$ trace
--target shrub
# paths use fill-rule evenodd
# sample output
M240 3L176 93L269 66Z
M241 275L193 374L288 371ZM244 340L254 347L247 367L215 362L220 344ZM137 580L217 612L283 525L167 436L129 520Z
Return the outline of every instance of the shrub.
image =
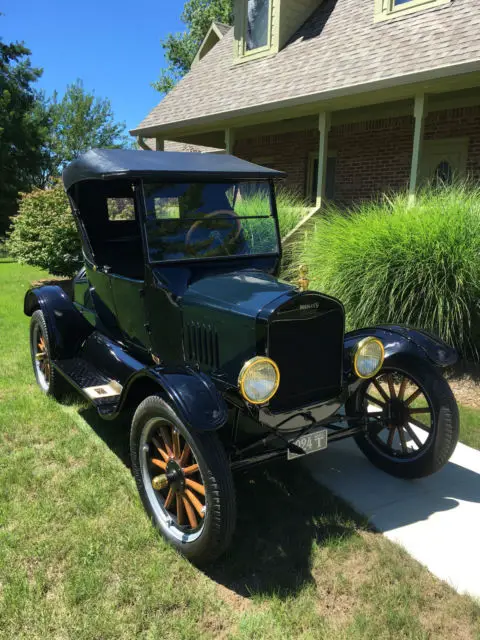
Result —
M400 194L382 202L364 203L348 213L333 208L312 223L305 239L296 246L296 267L302 262L308 265L312 286L342 300L346 308L349 327L354 328L380 323L404 323L432 331L467 354L477 356L480 288L480 188L466 183L438 189L430 188L420 193L414 205L409 206L407 194Z
M74 219L71 213L67 197L60 184L51 189L45 190L38 189L26 194L21 194L18 215L12 218L11 231L7 234L6 249L11 257L20 262L40 267L55 275L72 276L78 268L81 254L80 243Z

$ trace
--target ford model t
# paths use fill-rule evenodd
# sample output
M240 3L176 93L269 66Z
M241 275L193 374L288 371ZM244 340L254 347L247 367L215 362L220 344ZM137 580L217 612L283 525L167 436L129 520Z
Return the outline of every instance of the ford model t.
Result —
M438 470L449 460L458 439L458 411L441 369L455 362L456 352L426 332L399 326L377 326L345 333L345 311L339 300L278 279L281 251L274 183L282 174L227 155L164 153L116 150L92 150L67 166L63 179L82 241L84 266L74 280L73 297L54 285L29 290L25 299L25 313L31 316L30 346L37 383L45 393L58 398L66 382L82 392L105 420L131 415L131 462L141 499L154 524L168 540L195 563L206 563L220 554L229 544L235 524L234 470L278 458L290 460L324 449L341 438L352 437L370 461L388 473L405 478L421 478Z

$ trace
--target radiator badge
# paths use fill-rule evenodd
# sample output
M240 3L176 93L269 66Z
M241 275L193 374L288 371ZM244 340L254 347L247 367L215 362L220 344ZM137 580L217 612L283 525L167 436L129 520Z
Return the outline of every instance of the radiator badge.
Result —
M299 305L299 310L315 310L319 308L320 307L320 303L314 303L310 304L307 304Z

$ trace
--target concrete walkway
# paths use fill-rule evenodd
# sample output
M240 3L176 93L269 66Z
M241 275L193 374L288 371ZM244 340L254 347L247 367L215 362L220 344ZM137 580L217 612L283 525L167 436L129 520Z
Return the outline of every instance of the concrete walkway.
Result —
M328 450L317 455L306 457L303 463L310 471L316 480L353 506L355 510L366 515L373 526L392 540L400 544L415 558L437 576L446 581L458 591L480 598L480 451L459 444L449 464L439 473L421 480L407 481L391 477L372 466L359 450L353 440L349 439L332 445Z

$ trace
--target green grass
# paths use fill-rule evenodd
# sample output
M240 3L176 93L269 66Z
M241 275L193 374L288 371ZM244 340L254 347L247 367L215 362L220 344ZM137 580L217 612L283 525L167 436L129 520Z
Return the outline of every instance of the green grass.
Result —
M478 355L475 348L480 346L480 320L478 302L480 298L480 187L472 184L458 184L447 188L426 190L419 194L414 206L409 205L407 194L395 195L377 202L366 202L349 212L333 208L313 221L305 240L298 244L298 263L308 264L312 287L339 298L345 304L349 325L353 328L387 322L411 324L432 331L467 354ZM298 278L296 271L292 277Z
M164 543L146 520L128 466L128 435L125 426L102 422L74 396L63 406L43 396L35 386L28 350L28 319L22 315L22 300L29 282L47 276L36 269L0 260L0 635L2 639L103 639L160 638L164 640L221 638L262 640L290 638L341 640L380 638L480 638L480 606L467 597L457 595L389 541L367 529L366 524L344 504L313 483L301 465L295 463L256 470L236 478L239 508L238 528L229 554L205 573L196 570Z
M460 432L460 441L467 445L480 450L480 410L471 408L469 407L461 406L459 407L460 415L460 423L461 427Z

